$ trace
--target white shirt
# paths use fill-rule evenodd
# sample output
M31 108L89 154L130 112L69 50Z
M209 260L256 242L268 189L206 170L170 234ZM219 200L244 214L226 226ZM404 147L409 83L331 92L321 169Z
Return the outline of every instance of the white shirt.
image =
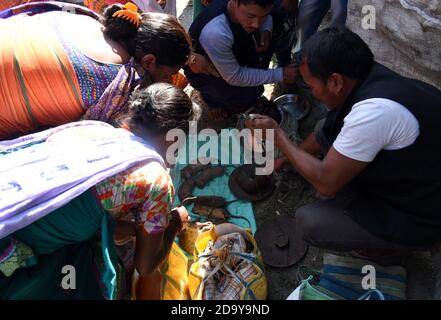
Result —
M371 162L381 150L396 150L404 148L414 143L419 134L419 123L412 113L402 105L392 100L379 98L372 98L354 104L351 111L344 119L344 126L334 142L333 147L341 154L352 159L365 162Z

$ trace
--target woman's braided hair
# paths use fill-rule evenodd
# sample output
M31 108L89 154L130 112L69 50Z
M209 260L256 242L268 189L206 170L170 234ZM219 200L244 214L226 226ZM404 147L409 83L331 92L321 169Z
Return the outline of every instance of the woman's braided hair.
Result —
M164 83L155 83L144 89L135 90L132 94L128 104L128 112L117 121L121 124L126 124L129 128L146 130L154 134L159 133L165 134L170 130L176 128L188 133L189 121L197 121L200 116L200 108L195 104L193 104L191 100L184 91L170 84Z

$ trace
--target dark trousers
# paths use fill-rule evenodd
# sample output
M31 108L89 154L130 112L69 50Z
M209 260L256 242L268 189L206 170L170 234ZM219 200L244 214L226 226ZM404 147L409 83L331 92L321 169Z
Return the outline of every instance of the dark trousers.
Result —
M272 12L273 24L273 31L270 46L266 53L264 53L262 60L262 65L268 67L273 56L274 53L277 58L277 63L279 67L283 67L291 63L292 63L292 49L296 41L297 41L295 29L296 23L296 18L285 11L281 5L281 1L275 1L275 8Z
M393 243L372 234L361 226L348 215L344 209L351 199L353 194L349 187L334 198L323 200L319 200L299 208L296 213L296 221L297 230L302 236L305 241L317 247L346 251L347 250L363 248L364 249L383 249L406 250L416 249ZM320 120L315 129L315 136L321 147L322 153L326 154L331 146L322 131L324 120Z
M302 43L306 42L317 30L326 14L331 9L332 12L331 17L330 26L344 26L346 22L348 0L302 0L299 5L298 26L302 35Z
M296 222L297 230L305 241L316 247L333 249L335 250L348 251L354 249L381 249L410 250L416 248L410 248L387 241L372 234L362 227L347 214L344 209L345 205L350 199L350 194L336 196L336 198L324 200L319 200L298 209L296 213Z

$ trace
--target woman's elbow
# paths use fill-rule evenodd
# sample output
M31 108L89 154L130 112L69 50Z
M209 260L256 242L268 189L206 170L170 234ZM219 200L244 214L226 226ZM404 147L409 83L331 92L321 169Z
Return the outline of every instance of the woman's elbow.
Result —
M150 275L158 268L159 264L147 263L139 263L136 265L136 269L139 274L144 277L146 277Z

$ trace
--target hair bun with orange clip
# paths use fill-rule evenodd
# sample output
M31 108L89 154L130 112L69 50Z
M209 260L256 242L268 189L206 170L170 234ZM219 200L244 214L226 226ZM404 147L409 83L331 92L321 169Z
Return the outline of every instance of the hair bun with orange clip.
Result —
M122 6L123 9L117 11L111 16L127 20L134 25L139 28L142 18L140 14L138 12L138 8L134 3L128 2L126 4Z

